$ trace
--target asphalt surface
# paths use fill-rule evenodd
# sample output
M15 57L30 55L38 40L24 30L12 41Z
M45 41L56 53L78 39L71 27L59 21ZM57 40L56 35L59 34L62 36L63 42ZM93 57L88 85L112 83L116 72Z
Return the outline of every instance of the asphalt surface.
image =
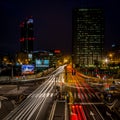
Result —
M36 86L33 84L28 84L30 85L22 86L21 85L18 89L17 85L0 85L0 120L1 120L7 115L16 107L25 99L27 95L28 95L36 89L37 85Z
M56 105L56 110L55 111L53 120L64 120L65 116L65 102L63 101L58 101Z

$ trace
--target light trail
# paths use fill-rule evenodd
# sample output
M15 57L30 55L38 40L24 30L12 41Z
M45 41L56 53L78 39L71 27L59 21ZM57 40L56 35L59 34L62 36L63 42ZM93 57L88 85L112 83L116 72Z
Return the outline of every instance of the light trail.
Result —
M64 70L64 66L62 66L60 67L46 77L47 80L42 84L26 98L22 103L6 116L3 120L32 120L32 119L34 115L34 119L37 120L39 119L41 115L43 115L42 111L46 105L47 101L50 101L51 98L51 101L54 96L54 93L52 92L55 92L54 88L56 80L56 77L60 75ZM62 76L61 78L63 79Z
M72 76L71 74L71 76L73 81L71 81L75 84L73 85L68 85L66 82L65 85L69 87L76 88L78 92L78 96L81 96L79 97L81 101L82 102L75 103L83 106L83 110L84 116L83 114L84 118L83 119L85 119L85 118L88 119L93 120L91 119L96 120L96 119L99 120L104 120L104 119L100 113L97 108L93 107L95 106L93 101L93 104L91 104L92 102L91 100L95 98L96 100L96 97L98 102L99 100L95 94L95 91L90 88L90 86L84 82L83 78L82 78L76 73L77 74ZM81 119L82 115L80 117L81 110L76 107L74 107L72 108L73 111L73 108L75 109L74 110L73 112L77 114L75 115L78 115L78 118ZM94 103L97 104L104 104L100 102L98 103ZM92 113L94 114L91 114Z

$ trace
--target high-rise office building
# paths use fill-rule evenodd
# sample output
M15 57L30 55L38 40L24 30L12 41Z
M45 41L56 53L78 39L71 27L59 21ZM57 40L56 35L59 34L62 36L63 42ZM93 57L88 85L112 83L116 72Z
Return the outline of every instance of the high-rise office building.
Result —
M73 10L72 17L72 56L73 64L75 64L81 66L83 65L88 66L93 65L95 61L101 61L103 56L103 52L104 36L104 11L101 9L81 9L77 8Z
M24 52L29 52L33 51L33 44L34 38L33 23L33 19L34 18L30 17L25 20L20 24L21 32L20 43L21 51Z

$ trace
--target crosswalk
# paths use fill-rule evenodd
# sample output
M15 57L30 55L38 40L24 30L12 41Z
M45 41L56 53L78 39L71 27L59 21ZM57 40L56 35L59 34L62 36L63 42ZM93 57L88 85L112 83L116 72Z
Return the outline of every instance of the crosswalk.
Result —
M97 96L92 93L90 94L83 93L85 94L81 93L74 92L71 94L74 100L76 99L80 99L80 101L84 101L89 100L96 97ZM39 93L41 94L37 93L27 97L30 98L30 97L33 98L49 98L47 97L52 98L56 95L55 94L54 92L47 92L49 93L45 92L47 93ZM71 97L71 96L70 95L70 97Z
M88 97L85 93L85 97L83 94L80 94L75 92L72 94L74 99L78 98L83 100L86 99L86 95L88 99Z
M98 95L96 94L90 93L92 94L83 93L79 93L76 92L72 93L72 95L73 96L74 100L76 99L80 99L81 101L93 99L93 98L98 99Z
M54 95L54 93L42 93L40 94L38 93L31 96L28 96L29 99L29 97L36 98L48 98L48 97L52 98Z

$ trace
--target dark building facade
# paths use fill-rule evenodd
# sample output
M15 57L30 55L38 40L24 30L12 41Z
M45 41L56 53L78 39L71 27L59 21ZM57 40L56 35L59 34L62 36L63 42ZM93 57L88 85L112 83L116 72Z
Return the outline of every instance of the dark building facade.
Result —
M119 63L120 63L120 42L118 42L114 44L113 43L112 48L109 55L108 55L112 62Z
M34 18L30 17L25 20L20 24L21 32L20 42L21 52L32 52L33 50L33 44L34 38L33 23L33 19Z
M78 9L74 9L72 15L72 59L74 64L76 65L83 66L83 65L86 66L94 65L94 62L97 61L101 61L103 56L103 52L104 38L104 11L101 9L82 9L76 8Z

